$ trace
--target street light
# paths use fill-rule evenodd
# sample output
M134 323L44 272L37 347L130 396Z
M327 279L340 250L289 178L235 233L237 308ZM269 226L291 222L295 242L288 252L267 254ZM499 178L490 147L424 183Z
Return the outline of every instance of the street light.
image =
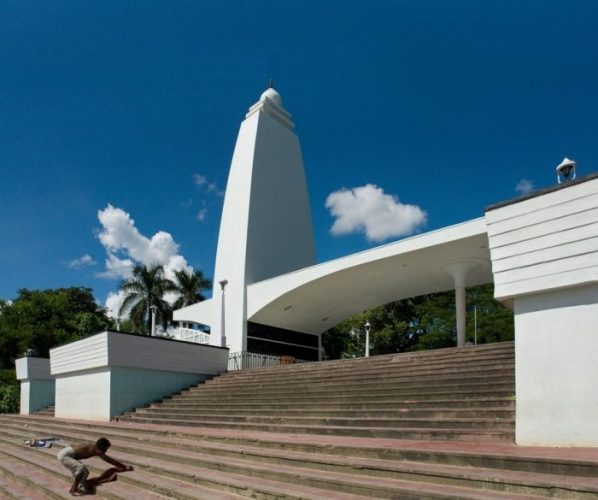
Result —
M156 320L156 315L157 307L156 305L152 305L150 306L151 314L151 336L155 336Z
M227 279L221 279L219 282L222 292L221 308L220 339L220 343L221 347L226 347L225 321L225 288L228 283Z
M366 339L365 340L365 357L369 357L369 337L371 325L370 324L367 320L364 326L365 326Z
M116 322L117 332L120 332L120 316L117 314L116 316L112 316L115 320ZM109 311L110 314L114 314L115 310L111 309Z

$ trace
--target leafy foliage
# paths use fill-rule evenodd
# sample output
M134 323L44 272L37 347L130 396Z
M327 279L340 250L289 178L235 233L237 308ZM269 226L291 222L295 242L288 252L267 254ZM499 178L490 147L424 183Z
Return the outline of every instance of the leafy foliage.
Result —
M164 269L162 265L148 267L144 265L137 265L133 270L132 278L122 282L119 288L126 294L118 314L129 318L137 332L149 333L151 329L151 307L156 305L156 321L161 323L165 330L172 314L172 307L163 297L169 292L176 292L176 285L164 276Z
M47 357L50 349L58 345L110 328L111 323L104 311L95 301L91 289L80 287L43 290L34 290L22 289L18 291L18 297L12 302L0 301L0 365L7 367L13 366L14 360L29 348L35 349L40 356Z
M0 413L9 413L13 414L19 412L19 390L18 386L10 384L12 385L0 385Z
M179 296L172 306L175 310L205 300L205 298L201 292L212 288L212 281L204 276L202 270L195 270L192 274L186 270L175 271L175 291Z
M332 359L363 356L365 348L365 335L364 326L367 320L371 323L370 338L370 354L374 355L417 350L432 349L455 346L456 342L454 292L442 292L393 302L353 316L322 335L322 344L327 358ZM513 313L505 307L493 299L493 285L485 285L468 289L466 298L468 304L466 340L472 342L477 331L477 344L511 340L514 336ZM475 322L474 318L473 305L477 312Z

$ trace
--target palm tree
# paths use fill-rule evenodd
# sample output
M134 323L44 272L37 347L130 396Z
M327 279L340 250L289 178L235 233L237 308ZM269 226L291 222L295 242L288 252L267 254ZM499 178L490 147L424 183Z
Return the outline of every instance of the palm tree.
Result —
M164 298L166 293L176 291L176 285L164 276L164 269L162 265L155 265L148 268L144 265L137 265L133 270L132 277L121 283L120 288L125 294L123 302L119 310L119 315L129 316L136 330L151 332L151 319L150 306L156 306L156 318L165 329L170 318L172 307Z
M201 292L203 290L211 289L212 285L212 281L204 276L201 270L197 270L193 272L188 271L183 269L175 272L175 281L176 293L180 295L173 305L173 309L179 309L186 306L205 300L205 298Z

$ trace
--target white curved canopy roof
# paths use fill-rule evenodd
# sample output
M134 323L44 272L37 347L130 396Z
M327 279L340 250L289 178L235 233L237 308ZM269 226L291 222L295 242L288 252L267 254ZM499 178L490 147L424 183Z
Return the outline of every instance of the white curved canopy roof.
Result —
M453 278L443 269L455 263L466 262L474 264L467 277L467 287L487 283L493 280L485 219L480 218L471 221L426 233L303 269L247 286L247 317L250 321L308 333L319 334L354 314L392 301L455 288ZM174 312L174 320L198 322L211 325L213 320L213 301L209 300Z

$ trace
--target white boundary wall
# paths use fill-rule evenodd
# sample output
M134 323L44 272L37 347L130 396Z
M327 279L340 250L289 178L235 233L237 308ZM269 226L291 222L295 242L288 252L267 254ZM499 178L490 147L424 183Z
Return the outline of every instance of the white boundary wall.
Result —
M20 414L27 415L34 412L51 405L55 404L55 382L53 377L50 372L50 360L46 358L25 357L16 360L15 364L16 370L16 378L21 381L20 396Z
M95 420L107 420L132 408L146 404L189 386L226 371L228 359L228 349L200 344L182 342L159 338L113 332L105 332L50 350L51 373L56 376L56 401L55 416L65 418L77 418Z
M495 286L495 298L513 306L515 317L516 384L516 442L523 445L558 446L598 446L598 393L596 386L598 369L598 177L594 176L520 201L489 209L486 215Z

